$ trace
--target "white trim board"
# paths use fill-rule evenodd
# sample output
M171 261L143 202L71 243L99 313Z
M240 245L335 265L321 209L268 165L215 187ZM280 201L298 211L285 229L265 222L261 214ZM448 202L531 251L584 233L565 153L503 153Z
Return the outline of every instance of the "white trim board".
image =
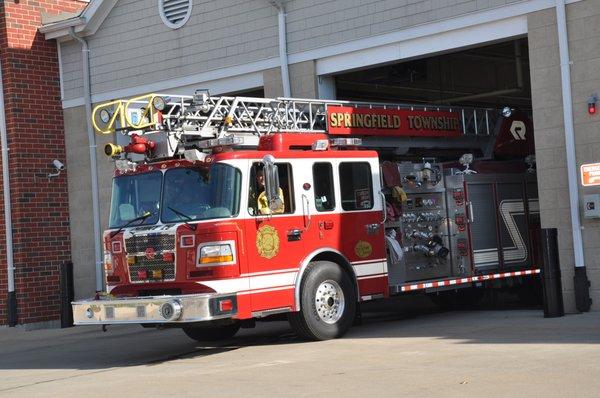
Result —
M228 75L228 71L234 68L226 68L183 78L167 80L151 84L95 94L92 95L92 103L107 101L118 98L126 98L141 94L155 92L163 92L167 91L171 94L180 94L191 95L196 89L203 88L209 89L212 94L217 94L252 89L264 86L263 77L263 70L279 66L279 58L274 58L271 60L262 61L255 68L246 68L234 67L241 73L232 73ZM84 105L84 101L82 97L62 101L63 109ZM250 72L244 72L244 69L248 69ZM249 64L243 66L252 66Z
M316 62L316 72L319 76L332 74L359 68L401 60L405 60L429 54L433 54L464 47L526 35L527 31L527 16L519 16L508 19L441 33L411 39L396 43L367 48L360 50L319 59Z

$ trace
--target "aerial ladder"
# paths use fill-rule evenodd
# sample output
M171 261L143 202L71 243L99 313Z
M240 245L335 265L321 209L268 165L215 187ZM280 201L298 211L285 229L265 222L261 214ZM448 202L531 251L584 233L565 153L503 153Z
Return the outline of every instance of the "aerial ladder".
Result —
M494 135L494 128L501 113L499 109L413 104L399 104L292 98L264 98L221 96L211 96L207 90L197 90L193 96L157 94L150 94L126 100L120 99L98 105L93 111L92 122L97 132L103 134L121 133L132 137L132 146L138 144L139 151L130 151L143 154L142 143L149 142L148 136L153 135L152 139L157 142L166 142L166 148L162 147L157 150L168 158L189 147L207 148L220 143L242 147L256 147L260 136L276 133L315 133L335 135L327 117L337 109L353 108L358 111L372 110L377 111L401 111L414 112L421 115L445 113L454 115L457 121L458 133L464 137L489 137ZM107 155L118 155L118 151L107 149ZM388 140L386 145L397 146L395 140Z

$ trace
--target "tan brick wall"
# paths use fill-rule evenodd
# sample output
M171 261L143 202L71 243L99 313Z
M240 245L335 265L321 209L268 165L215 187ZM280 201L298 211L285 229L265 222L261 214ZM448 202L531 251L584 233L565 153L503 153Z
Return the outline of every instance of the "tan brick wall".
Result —
M315 66L315 62L311 60L290 65L289 74L290 72L290 83L292 96L298 98L318 98L317 87L317 78Z
M89 148L86 126L86 119L84 106L64 110L66 152L69 166L68 186L72 260L74 267L74 282L76 299L93 296L95 289L95 271L93 221ZM112 135L104 136L96 135L98 166L98 180L100 195L100 219L102 231L107 227L110 209L111 187L114 165L103 153L103 148L106 143L112 141Z
M315 66L315 62L312 60L289 65L289 72L291 96L297 98L318 98L317 79ZM283 96L283 88L281 74L281 69L278 67L267 70L263 72L263 84L265 97L276 97Z
M539 192L542 226L558 228L564 302L566 312L574 312L573 272L574 262L572 233L570 215L562 100L561 78L555 9L549 9L528 15L528 33L533 112L535 132ZM600 2L593 0L585 0L567 6L567 24L571 65L571 84L577 164L600 162L600 117L587 115L587 100L591 93L600 91L600 30L597 23L600 16ZM600 221L582 219L585 265L592 285L590 291L593 301L592 310L600 310ZM600 193L600 188L584 188L580 186L578 194Z
M278 67L270 69L263 71L263 84L264 94L266 98L273 98L283 96L283 89L281 73L281 69Z

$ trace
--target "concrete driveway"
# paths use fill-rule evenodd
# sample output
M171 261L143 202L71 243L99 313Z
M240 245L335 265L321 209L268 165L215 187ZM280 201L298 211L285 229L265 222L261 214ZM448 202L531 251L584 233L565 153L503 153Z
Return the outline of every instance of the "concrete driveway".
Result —
M41 397L234 397L249 396L340 397L471 396L596 397L600 395L600 313L590 313L545 320L540 309L487 309L472 311L440 312L414 298L404 298L388 304L372 304L367 307L363 324L355 327L342 339L323 342L302 342L291 333L286 322L259 323L257 329L243 330L234 339L217 345L207 346L190 340L179 330L155 330L132 326L111 327L106 333L94 327L31 331L0 329L0 396Z

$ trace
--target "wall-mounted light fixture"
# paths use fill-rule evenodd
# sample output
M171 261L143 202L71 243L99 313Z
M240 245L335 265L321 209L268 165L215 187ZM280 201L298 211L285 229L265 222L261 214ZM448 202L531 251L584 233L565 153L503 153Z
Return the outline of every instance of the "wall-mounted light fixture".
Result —
M592 115L596 114L597 110L597 106L596 106L598 99L597 93L596 95L595 93L589 96L587 103L588 105L588 112L591 116Z

